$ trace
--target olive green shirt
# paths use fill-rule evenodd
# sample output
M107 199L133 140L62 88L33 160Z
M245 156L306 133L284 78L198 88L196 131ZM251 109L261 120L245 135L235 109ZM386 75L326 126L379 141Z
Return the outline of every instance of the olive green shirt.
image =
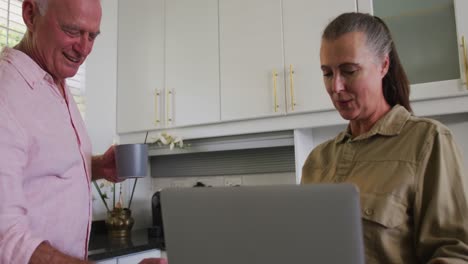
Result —
M349 182L355 184L360 190L365 247L366 263L468 263L468 207L467 202L468 184L461 157L448 128L436 121L412 116L404 107L397 105L374 125L370 131L352 139L348 129L334 139L321 144L312 151L305 163L302 176L302 183Z

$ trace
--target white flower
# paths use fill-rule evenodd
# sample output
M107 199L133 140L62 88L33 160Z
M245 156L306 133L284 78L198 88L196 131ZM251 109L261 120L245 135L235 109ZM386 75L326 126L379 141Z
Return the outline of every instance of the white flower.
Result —
M176 137L173 141L174 144L176 144L181 148L183 148L183 141L181 137Z
M165 132L161 132L163 133L158 134L156 139L153 138L153 140L152 144L157 144L161 146L163 145L168 146L169 146L169 149L172 150L176 147L180 148L184 148L184 146L183 139L180 137L174 137L170 135Z

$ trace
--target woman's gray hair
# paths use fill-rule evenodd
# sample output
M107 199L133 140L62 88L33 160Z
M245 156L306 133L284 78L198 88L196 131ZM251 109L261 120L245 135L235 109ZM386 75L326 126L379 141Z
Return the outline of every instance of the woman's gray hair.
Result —
M379 18L367 14L359 13L345 13L338 17L329 24L323 33L323 39L330 40L334 40L347 33L354 32L361 32L365 34L368 47L380 58L381 58L385 55L390 53L393 41L389 32L387 31L385 26Z

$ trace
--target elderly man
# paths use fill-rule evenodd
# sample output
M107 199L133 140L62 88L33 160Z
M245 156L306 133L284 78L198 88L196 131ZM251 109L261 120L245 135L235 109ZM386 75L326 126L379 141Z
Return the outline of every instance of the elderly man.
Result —
M100 178L116 181L114 152L112 147L102 156L92 157L90 141L76 105L65 83L65 79L75 75L79 67L90 53L94 42L100 31L101 9L99 0L24 0L22 12L27 31L21 42L14 49L7 48L1 53L0 60L0 264L17 263L85 263L91 218L91 181Z

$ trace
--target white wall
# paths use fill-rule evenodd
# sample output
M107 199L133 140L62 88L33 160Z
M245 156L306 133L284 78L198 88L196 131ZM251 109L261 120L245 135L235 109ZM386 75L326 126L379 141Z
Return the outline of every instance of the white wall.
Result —
M101 0L103 13L101 24L101 33L96 40L93 51L89 56L86 62L86 96L87 112L85 121L87 128L93 147L93 154L99 154L105 152L112 143L116 133L116 78L117 56L117 0ZM93 185L93 219L104 219L106 216L106 210Z
M89 56L86 63L86 102L87 106L86 123L93 147L93 153L97 154L102 153L111 145L116 134L116 81L117 59L117 1L113 0L101 0L103 12L101 24L101 33L96 40L93 51Z

